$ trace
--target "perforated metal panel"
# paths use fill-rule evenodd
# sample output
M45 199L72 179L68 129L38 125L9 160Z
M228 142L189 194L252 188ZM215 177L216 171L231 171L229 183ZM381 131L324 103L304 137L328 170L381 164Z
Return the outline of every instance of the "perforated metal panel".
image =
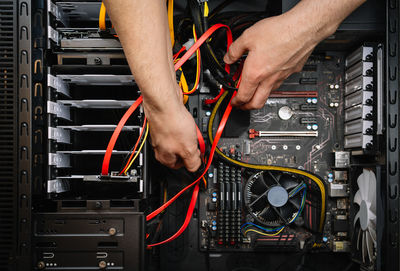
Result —
M16 188L17 190L16 163L17 144L16 121L17 110L16 101L17 97L16 56L16 1L8 1L0 0L0 270L12 270L11 264L14 258L16 241L16 232L15 228L16 218Z

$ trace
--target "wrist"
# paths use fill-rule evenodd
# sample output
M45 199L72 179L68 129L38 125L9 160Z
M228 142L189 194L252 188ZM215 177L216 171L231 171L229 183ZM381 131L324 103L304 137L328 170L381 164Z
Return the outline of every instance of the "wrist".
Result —
M319 1L311 0L301 0L294 8L282 15L288 17L284 19L289 21L294 28L298 35L304 39L313 46L315 46L320 42L334 33L340 24L341 20L334 16L328 16L325 12L320 5Z
M151 122L169 121L167 120L175 117L182 108L183 106L182 102L182 98L176 93L172 93L168 95L164 93L158 97L152 97L148 95L143 95L143 106L146 116ZM181 97L182 95L179 93Z

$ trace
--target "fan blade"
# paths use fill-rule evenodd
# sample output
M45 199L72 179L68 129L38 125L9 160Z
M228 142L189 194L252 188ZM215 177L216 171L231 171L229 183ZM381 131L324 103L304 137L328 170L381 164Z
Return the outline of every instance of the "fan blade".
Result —
M284 174L280 179L279 181L281 186L285 188L287 190L289 190L298 186L299 182L295 181L297 180L291 176L287 174Z
M250 191L251 192L255 194L260 195L264 193L268 188L262 180L258 179L256 179L251 186Z
M366 244L368 255L369 261L372 262L373 252L373 244L372 239L368 232L368 229L365 233L366 239Z
M294 199L296 198L291 198L288 200L294 207L295 205L296 210L299 210L300 208L301 199L300 198Z
M278 184L279 186L279 179L280 179L282 175L278 175L278 177L275 177L274 174L273 174L269 171L267 171L268 174L274 182L274 184Z
M262 217L269 211L270 207L268 206L267 206L257 215L260 217Z
M258 178L259 178L260 181L268 190L269 186L265 180L264 178L264 174L260 174Z
M368 192L368 184L366 178L367 174L368 174L365 169L364 169L362 174L358 177L357 182L359 189L359 190L361 194L361 199L363 200L367 200Z
M296 210L293 206L285 205L281 207L280 206L279 211L280 211L282 216L285 217L289 222L292 218L294 213L295 213L299 210L297 208Z
M373 225L368 225L368 231L374 243L375 246L376 244L376 230L371 226Z
M362 259L365 264L366 251L367 249L366 245L367 247L366 242L366 232L363 231L362 234Z
M359 246L361 239L360 241L362 230L361 232L361 228L358 229L357 242L357 250L360 250L360 244Z
M376 225L376 215L372 212L369 210L368 213L368 217L373 224Z
M354 227L356 224L357 220L361 219L360 218L360 212L359 210L354 218Z
M360 190L358 190L355 195L354 198L354 203L358 204L360 207L361 203L361 197Z
M280 218L284 223L285 224L289 223L288 222L287 220L276 207L272 206L272 208L275 212Z
M369 261L372 262L372 258L374 255L374 243L371 236L368 231L367 229L366 234L367 243L368 255Z
M370 208L373 213L376 213L376 177L374 173L374 172L369 170L369 187L368 200L371 204Z

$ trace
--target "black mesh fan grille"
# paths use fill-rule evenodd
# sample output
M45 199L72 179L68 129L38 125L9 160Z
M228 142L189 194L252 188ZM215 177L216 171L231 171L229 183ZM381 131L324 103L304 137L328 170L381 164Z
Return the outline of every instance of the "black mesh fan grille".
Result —
M12 256L14 254L16 241L15 242L16 202L16 141L17 136L16 131L16 100L17 96L16 69L16 61L15 57L16 53L16 1L8 1L0 0L0 270L7 270Z

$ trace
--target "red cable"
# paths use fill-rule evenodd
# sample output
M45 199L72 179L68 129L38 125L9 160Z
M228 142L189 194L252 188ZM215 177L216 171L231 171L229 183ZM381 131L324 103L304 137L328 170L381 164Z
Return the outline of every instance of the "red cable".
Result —
M113 134L108 144L105 155L104 155L101 174L104 175L108 175L110 159L115 145L120 133L126 122L132 114L143 101L142 95L135 102L125 113L121 119L113 133ZM232 35L230 30L228 26L221 24L216 24L207 30L195 43L182 57L174 66L176 72L190 57L206 40L208 38L218 29L223 27L227 28L227 39L228 49L232 41ZM198 138L200 143L205 141L203 140L202 136Z
M204 171L200 177L196 181L191 184L187 186L179 192L172 198L156 210L150 214L146 218L147 222L160 213L170 205L174 201L184 192L192 186L196 184L195 188L193 192L191 202L187 212L187 214L184 222L180 229L172 236L158 243L148 245L148 247L151 247L164 244L173 240L180 236L186 228L190 222L196 202L197 198L199 185L199 181L202 177L208 170L210 166L219 140L221 136L232 109L231 100L236 94L236 90L232 96L227 107L226 108L217 130L212 147L210 152L210 156L206 167Z
M125 166L119 174L119 175L123 174L123 173L129 165L130 162L133 157L138 146L141 138L142 138L144 131L146 128L147 118L145 117L143 122L142 129L137 140L130 156Z
M169 242L175 239L183 233L188 225L189 225L197 200L199 189L199 184L198 182L194 189L189 207L187 213L187 215L184 222L179 230L173 235L167 239L157 243L151 244L150 243L147 247L149 248L155 246L161 245L165 243ZM190 213L190 217L189 215Z
M186 48L184 45L177 53L173 55L173 60L176 60L179 55L185 50L186 50Z
M116 128L113 133L106 150L103 161L101 174L104 175L108 175L109 165L109 164L114 147L121 131L127 121L132 114L138 107L142 102L143 99L141 95L130 107L125 113L119 122Z

